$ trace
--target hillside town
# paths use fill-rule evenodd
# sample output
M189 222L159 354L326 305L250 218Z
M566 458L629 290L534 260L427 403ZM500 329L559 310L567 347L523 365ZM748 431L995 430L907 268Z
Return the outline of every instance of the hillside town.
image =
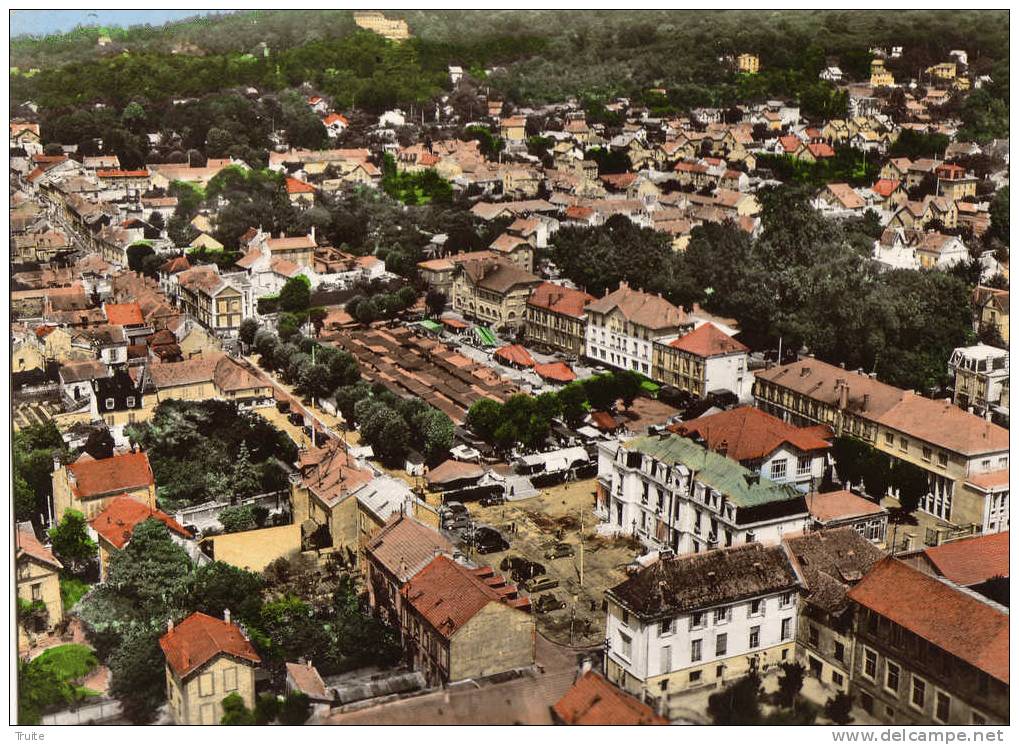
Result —
M1009 723L1009 139L975 131L968 112L996 82L976 49L950 48L924 68L898 64L915 53L905 42L858 50L866 59L827 56L809 84L826 92L825 105L752 94L730 105L674 107L669 83L628 96L530 101L499 72L449 51L440 94L419 106L357 103L315 80L185 91L164 102L124 93L50 106L44 72L32 99L11 88L10 175L12 458L19 724L992 725ZM408 51L422 32L398 12L346 11L361 43ZM743 47L710 58L743 91L770 74L767 50ZM89 40L101 62L141 55L114 33ZM266 42L243 56L271 66L280 51ZM207 53L178 42L169 58L202 60ZM244 139L256 118L267 146Z

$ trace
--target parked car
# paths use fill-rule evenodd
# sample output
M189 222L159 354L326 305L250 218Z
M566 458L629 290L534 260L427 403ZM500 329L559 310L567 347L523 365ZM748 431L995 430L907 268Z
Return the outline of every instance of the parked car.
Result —
M541 614L566 608L567 604L565 601L558 599L554 593L548 592L539 597L533 607L535 612Z
M531 594L553 589L559 586L559 580L549 576L544 576L533 578L522 583L522 586L525 591Z
M193 537L198 537L200 532L198 526L191 524L186 524L182 527Z
M536 562L532 562L524 560L522 564L511 571L511 578L518 583L543 575L547 572L542 564Z
M474 537L476 550L482 554L490 553L507 550L511 546L499 532L492 528L486 527L478 527Z
M488 494L480 499L479 502L481 506L495 506L504 504L506 500L503 494Z
M289 401L283 400L278 400L276 403L277 410L281 413L288 413L290 410L290 405Z
M288 417L290 423L296 426L302 426L304 423L304 418L302 414L298 412L291 412Z
M574 549L570 544L564 543L556 543L545 551L544 555L546 559L554 559L574 556Z

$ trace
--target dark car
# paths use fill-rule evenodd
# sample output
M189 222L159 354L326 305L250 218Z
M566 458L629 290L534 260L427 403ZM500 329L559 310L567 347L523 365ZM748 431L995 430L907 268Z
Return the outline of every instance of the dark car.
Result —
M469 527L470 523L469 515L465 514L454 514L443 520L442 527L445 530L453 532L463 530Z
M505 497L501 494L488 494L480 499L479 502L481 506L493 506L505 504Z
M505 540L499 532L491 528L485 527L481 527L476 530L474 538L476 550L482 554L497 552L506 550L510 547L508 541Z
M545 574L546 572L545 568L541 563L527 561L520 567L512 570L511 577L515 582L520 583Z
M302 414L298 412L291 412L288 417L288 421L292 424L296 426L302 426L304 423L304 418Z
M285 400L278 400L276 403L277 410L281 413L286 413L290 411L290 403Z
M574 556L574 549L570 544L564 543L556 543L545 551L544 555L546 559L555 559Z
M522 583L522 588L527 592L531 594L553 589L559 586L559 580L549 576L543 576L528 580Z
M535 612L541 614L566 608L567 604L565 601L558 599L554 593L549 592L544 594L539 597L534 605Z

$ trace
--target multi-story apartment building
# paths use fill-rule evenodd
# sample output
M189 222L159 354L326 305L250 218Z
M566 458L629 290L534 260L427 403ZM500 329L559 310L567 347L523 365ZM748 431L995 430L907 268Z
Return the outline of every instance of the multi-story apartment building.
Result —
M156 498L154 477L147 455L141 451L120 454L99 460L87 459L57 467L52 476L53 506L54 521L59 521L69 508L82 512L88 520L94 518L117 497L126 496L154 509L156 505Z
M618 532L636 536L652 549L670 549L678 554L693 553L750 542L777 543L785 534L799 532L808 526L809 517L803 494L790 484L776 484L720 454L708 450L689 439L669 433L638 438L622 443L611 441L600 444L596 504L596 512Z
M761 671L794 659L798 600L803 583L783 545L765 547L756 542L704 554L662 558L606 591L606 677L624 690L655 703L661 714L670 715L670 696L703 686L718 687L755 669Z
M776 483L792 483L805 492L820 483L825 471L830 444L825 438L829 433L824 425L805 428L798 428L758 409L748 406L744 406L687 421L669 428L675 433L692 439L713 451L734 460L753 472L764 476Z
M618 289L588 304L586 310L588 320L586 333L585 356L592 360L618 368L636 371L650 376L652 372L652 349L654 341L667 337L674 337L691 329L694 325L681 308L674 306L662 297L631 288L622 281Z
M976 316L975 323L977 331L981 328L995 329L1004 343L1009 344L1009 290L979 286L974 290L973 301Z
M969 197L976 197L976 188L979 180L973 173L967 173L965 168L953 163L946 163L938 166L935 170L940 195L956 201Z
M253 302L250 284L245 276L220 275L215 266L203 265L178 273L177 278L180 306L189 316L206 329L220 337L231 337L237 334L243 319L253 316Z
M515 669L530 667L534 662L535 627L529 598L519 596L515 586L487 567L469 568L444 555L438 555L402 587L400 627L405 654L415 669L421 671L430 685L442 685L470 678L482 678Z
M688 392L701 398L714 391L731 391L741 400L749 399L753 378L748 369L748 348L725 333L712 323L706 322L689 332L675 338L665 337L654 341L652 348L652 371L650 376L655 380Z
M921 501L918 517L922 517L919 538L934 546L954 527L992 532L1008 529L1008 431L950 404L950 400L934 401L877 381L873 375L848 371L811 358L757 372L754 393L758 407L796 425L827 423L837 435L850 435L869 444L894 459L906 461L926 471L931 489Z
M527 303L533 289L542 282L539 278L509 262L498 258L467 261L455 265L452 288L452 304L454 309L465 316L494 327L515 330L526 323Z
M548 282L544 282L534 288L527 302L526 318L527 322L525 331L528 344L541 345L579 357L584 353L586 324L585 307L596 299L583 291Z
M879 563L847 594L854 606L856 644L853 652L851 691L861 708L884 723L923 725L980 725L1009 723L1009 610L945 580L924 573L890 556Z
M45 620L39 619L38 626L20 618L21 614L19 609L18 638L18 651L27 650L35 636L52 630L62 624L64 615L59 577L64 567L53 553L38 540L31 522L21 522L16 525L16 580L18 600L27 603L41 603L46 609Z
M785 544L806 586L806 592L799 602L799 617L797 625L797 660L803 664L809 674L832 692L849 690L855 637L852 632L853 614L846 593L886 554L850 526L786 537Z
M1003 407L1007 417L1008 405L1009 351L981 343L973 346L955 348L949 361L949 373L954 379L953 403L964 409L972 408L973 412L981 416L989 416L995 408Z

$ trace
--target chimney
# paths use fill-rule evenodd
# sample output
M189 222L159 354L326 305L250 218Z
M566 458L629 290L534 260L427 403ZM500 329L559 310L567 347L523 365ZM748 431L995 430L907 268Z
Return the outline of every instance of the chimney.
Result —
M231 612L229 608L225 608L223 614L224 621L228 624L232 623L231 622Z
M718 451L719 455L726 456L728 451L728 443L726 439L723 439L719 444Z
M839 367L844 370L845 368L845 363L844 361L839 363Z
M309 236L312 242L315 243L316 241L316 229L314 225L311 228Z
M167 631L168 633L173 631L174 627L174 623L172 617L171 617L167 619Z
M581 677L592 670L592 663L590 657L584 656L581 661L580 670Z
M845 379L838 379L835 386L836 394L836 403L838 408L843 409L848 408L849 396L849 385Z

